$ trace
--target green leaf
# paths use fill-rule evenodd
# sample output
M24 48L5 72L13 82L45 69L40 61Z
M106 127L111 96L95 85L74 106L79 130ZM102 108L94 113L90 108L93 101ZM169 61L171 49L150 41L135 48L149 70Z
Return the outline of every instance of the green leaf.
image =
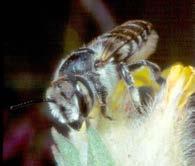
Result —
M88 166L112 166L114 165L114 161L112 159L107 149L101 139L97 132L94 129L90 128L89 128L87 132L88 132Z
M78 151L70 141L62 135L57 132L53 127L51 132L54 140L57 146L57 149L53 148L54 157L56 160L60 160L61 161L56 161L59 166L65 166L63 165L70 166L81 166L79 155L79 153ZM58 149L59 151L56 150ZM63 156L63 160L62 158Z

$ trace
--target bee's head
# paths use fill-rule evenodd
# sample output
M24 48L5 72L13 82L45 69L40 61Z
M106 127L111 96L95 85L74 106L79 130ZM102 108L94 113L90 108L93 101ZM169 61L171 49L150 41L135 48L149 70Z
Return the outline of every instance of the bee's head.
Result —
M48 89L46 93L46 97L47 99L55 101L55 103L50 102L49 105L49 107L53 116L57 118L61 123L69 123L69 124L73 123L77 121L78 123L80 116L80 114L78 100L76 93L76 86L74 82L74 81L62 78L52 82L51 86Z
M77 94L78 94L76 88L75 80L71 80L63 78L61 78L57 80L52 82L51 86L47 89L46 94L46 98L41 98L29 100L22 103L16 105L10 106L10 110L14 110L19 109L23 107L37 103L47 102L49 106L51 112L54 117L58 119L58 121L62 123L67 124L70 126L75 129L79 129L84 119L81 117L79 100Z

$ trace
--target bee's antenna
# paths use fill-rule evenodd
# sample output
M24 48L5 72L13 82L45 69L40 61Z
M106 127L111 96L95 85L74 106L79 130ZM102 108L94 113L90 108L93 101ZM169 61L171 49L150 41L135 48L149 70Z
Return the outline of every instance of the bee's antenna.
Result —
M16 105L10 106L10 110L17 110L17 109L25 107L30 105L33 104L39 103L48 102L56 103L55 100L49 99L44 99L40 98L42 99L35 99L26 101L22 103Z

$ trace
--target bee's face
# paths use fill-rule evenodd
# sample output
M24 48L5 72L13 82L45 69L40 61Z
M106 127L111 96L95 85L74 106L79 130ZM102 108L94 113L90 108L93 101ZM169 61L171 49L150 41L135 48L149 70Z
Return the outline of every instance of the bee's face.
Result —
M75 121L78 121L79 117L79 109L78 100L75 91L75 87L70 81L66 81L65 80L61 81L57 81L54 83L53 83L51 87L49 87L46 93L46 98L51 99L55 101L55 103L49 103L49 105L52 115L58 119L61 123L71 123Z

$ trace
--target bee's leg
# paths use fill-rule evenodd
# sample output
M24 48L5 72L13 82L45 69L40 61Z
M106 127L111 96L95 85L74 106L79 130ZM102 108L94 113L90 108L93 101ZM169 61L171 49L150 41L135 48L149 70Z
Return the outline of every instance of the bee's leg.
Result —
M139 91L134 85L134 81L132 76L130 72L129 71L128 66L125 64L120 64L118 70L119 68L119 73L121 78L125 81L128 86L128 87L130 94L132 102L132 103L136 109L137 110L141 113L142 111L142 107L141 100L140 96Z
M97 89L99 101L100 103L100 107L102 115L106 118L110 120L112 120L112 118L108 115L106 114L107 106L106 97L107 99L107 92L105 88L106 87L101 87L103 88Z
M101 112L104 117L110 120L112 120L112 118L106 114L107 106L107 101L106 101L108 93L106 89L99 80L99 78L95 77L94 78L94 74L91 78L90 76L90 80L92 81L97 94L98 100L98 101L100 105Z
M104 117L110 120L112 120L112 118L106 114L107 106L107 104L106 99L108 94L106 88L104 86L100 84L97 86L97 83L95 87L96 89L98 98L100 105L101 112Z
M160 76L161 72L160 67L158 65L147 60L143 60L139 61L133 64L128 65L128 68L130 72L138 69L143 66L147 66L151 71L153 75L154 79L157 83L161 85L165 82L164 78L163 78Z

